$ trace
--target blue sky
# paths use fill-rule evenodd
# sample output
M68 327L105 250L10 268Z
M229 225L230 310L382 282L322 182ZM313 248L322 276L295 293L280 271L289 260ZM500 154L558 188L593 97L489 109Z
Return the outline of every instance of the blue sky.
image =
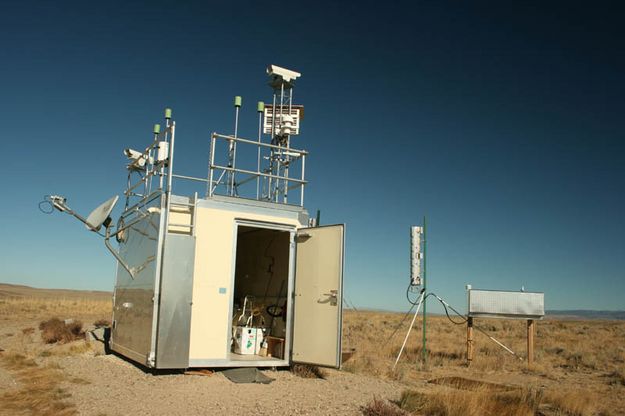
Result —
M100 240L66 215L42 215L36 206L44 194L64 194L76 211L85 213L113 194L120 194L125 183L123 147L143 147L165 107L172 107L177 124L176 166L187 174L205 175L210 131L232 131L232 96L243 95L240 134L255 137L255 101L271 99L264 68L271 63L301 71L294 99L307 107L297 145L310 151L306 205L312 213L321 208L323 223L347 223L346 296L355 306L407 310L404 294L408 279L408 229L428 216L428 286L461 310L465 304L465 283L480 288L545 291L547 309L625 309L625 211L624 124L625 95L622 8L618 3L385 2L311 2L283 7L244 1L233 4L202 2L94 2L5 2L0 37L0 119L2 123L4 202L0 208L0 281L46 287L112 290L115 264Z

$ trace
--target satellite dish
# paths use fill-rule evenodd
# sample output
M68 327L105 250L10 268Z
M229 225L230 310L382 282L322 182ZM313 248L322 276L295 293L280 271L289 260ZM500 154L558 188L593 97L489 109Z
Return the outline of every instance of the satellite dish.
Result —
M87 228L92 231L99 231L102 225L106 220L109 216L114 207L117 202L119 197L116 195L106 201L100 205L90 213L86 220L85 224Z

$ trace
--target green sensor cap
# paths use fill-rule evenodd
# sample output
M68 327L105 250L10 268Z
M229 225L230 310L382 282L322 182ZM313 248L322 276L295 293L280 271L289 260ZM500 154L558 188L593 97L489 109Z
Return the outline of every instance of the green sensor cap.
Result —
M235 107L241 107L242 103L242 97L240 96L235 96L234 103Z
M171 119L172 115L172 111L171 108L166 108L165 111L165 118L167 119Z
M264 102L260 101L259 101L257 105L257 111L259 112L263 112L264 110Z
M154 127L154 131L153 129L154 134L159 134L160 132L160 124L155 124Z

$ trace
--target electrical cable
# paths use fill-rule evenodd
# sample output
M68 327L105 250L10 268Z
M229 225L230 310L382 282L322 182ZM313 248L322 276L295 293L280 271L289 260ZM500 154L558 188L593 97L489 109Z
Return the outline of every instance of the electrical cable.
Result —
M54 211L54 206L50 200L49 195L45 195L43 201L39 202L38 207L41 212L45 214L52 214ZM46 206L50 207L44 209L45 205Z
M57 208L54 203L51 195L45 195L43 200L39 202L38 207L41 212L49 215L53 213L55 208ZM64 206L62 210L59 208L60 212L64 212L74 217L91 227L86 221L85 219L81 217L72 210L67 206ZM100 236L106 238L106 235L99 231L90 228L90 230L94 232ZM50 210L42 208L47 205L46 204L50 206Z
M427 296L434 295L441 303L445 309L446 314L450 321L457 325L461 325L468 322L468 317L459 313L455 308L444 301L438 296L432 292ZM521 357L512 350L496 339L492 336L488 334L485 330L474 324L473 327L482 333L494 342L503 348L508 352L516 357L523 362L523 358ZM464 319L464 321L459 323L452 320L447 311L447 306L458 315Z
M450 305L448 304L433 292L432 292L427 295L429 296L431 295L436 297L437 299L442 305L445 311L445 313L448 319L453 323L457 325L461 325L466 324L468 320L465 315L460 314L457 310ZM448 307L459 316L464 320L461 322L454 321L449 314L448 309Z
M411 307L406 313L389 338L389 340L392 339L399 329L405 320L416 306L417 306L419 302L418 298L415 302L410 301L409 293L415 293L410 290L410 289L414 287L412 284L409 284L406 291L406 296L408 300L408 301L411 305ZM429 296L430 295L425 295L424 300ZM420 295L423 291L423 288L419 293Z
M407 288L406 291L406 297L408 301L411 305L416 305L418 302L418 298L414 301L413 302L410 298L410 293L416 293L410 289L413 289L415 286L410 283ZM419 293L418 291L419 297L422 291L419 291Z
M347 306L352 308L355 312L358 312L358 310L355 306L353 302L349 301L348 300L344 295L343 297L343 301Z
M397 332L405 320L406 318L412 311L416 305L417 304L412 304L411 308L408 310L400 322L395 329L391 335L388 339L389 340L391 340Z
M263 304L266 304L269 291L274 276L274 272L275 260L276 262L275 256L268 255L268 251L273 244L275 239L277 238L277 234L274 234L271 239L268 243L264 250L263 256L272 260L268 267L267 271L269 274L269 278L266 286L264 295L263 300Z
M420 307L421 305L428 297L433 296L441 303L445 311L446 316L453 324L460 325L467 323L469 318L459 312L451 305L446 302L433 292L425 294L425 289L420 290L420 295L416 301L412 301L410 298L410 293L416 293L411 290L415 287L410 283L406 291L406 295L408 302L412 305L406 313L391 335L387 340L391 340L395 335L405 320L416 306ZM490 335L484 330L478 326L474 325L475 328L508 352L516 357L523 362L523 358L518 355L512 350ZM402 347L393 367L394 370L400 357L415 319L418 313L418 309L414 318ZM452 310L457 315L463 319L463 321L459 322L451 318L448 308Z

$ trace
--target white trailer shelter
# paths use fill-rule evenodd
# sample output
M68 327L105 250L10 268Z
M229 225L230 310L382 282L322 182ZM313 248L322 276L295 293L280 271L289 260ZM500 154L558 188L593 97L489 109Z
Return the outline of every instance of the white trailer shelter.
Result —
M152 141L144 151L125 150L129 160L125 208L113 230L112 220L105 221L107 246L118 260L114 297L110 348L116 352L149 368L164 369L199 367L279 367L298 362L338 368L341 363L342 279L344 248L344 225L316 226L303 206L306 151L291 147L292 136L298 134L304 107L292 105L292 87L300 74L272 65L267 70L274 93L271 107L258 102L258 137L254 140L237 137L240 97L235 98L235 127L232 135L213 133L210 139L208 174L205 178L186 176L174 171L175 125L169 108L165 113L165 129L156 124ZM238 326L262 331L265 351L256 349L251 353L237 353L235 336ZM207 190L203 197L178 195L174 192L178 182L198 184ZM299 197L297 205L290 202L290 191ZM113 247L108 240L115 236L119 247ZM270 139L267 144L261 140L267 133Z

